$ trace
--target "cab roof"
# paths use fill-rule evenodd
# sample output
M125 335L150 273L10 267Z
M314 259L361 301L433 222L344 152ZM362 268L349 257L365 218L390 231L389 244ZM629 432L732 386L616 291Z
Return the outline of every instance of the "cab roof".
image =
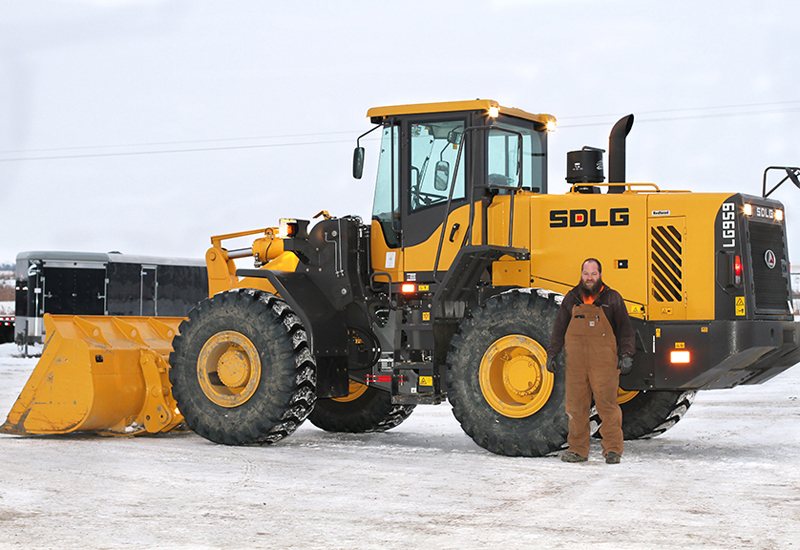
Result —
M533 114L516 108L504 107L494 100L482 99L432 103L377 107L369 109L367 115L374 122L378 119L382 119L389 116L413 114L424 114L463 111L477 111L484 110L488 112L490 108L497 108L499 113L541 123L546 126L549 121L556 122L555 116L547 114Z

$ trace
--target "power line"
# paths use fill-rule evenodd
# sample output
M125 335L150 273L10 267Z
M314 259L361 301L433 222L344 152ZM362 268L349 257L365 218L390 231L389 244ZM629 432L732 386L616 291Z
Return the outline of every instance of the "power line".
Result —
M713 113L692 115L671 117L653 118L636 118L636 123L663 122L670 122L686 120L736 117L800 112L800 107L793 109L783 109L764 111L755 111L731 113ZM609 125L607 121L603 122L598 122L579 124L567 124L563 125L559 124L559 129L598 126L604 126ZM609 117L623 116L622 115L603 115Z
M0 162L12 162L132 156L237 150L346 143L353 142L353 137L340 140L333 140L242 145L155 150L37 156L33 157L23 156L0 158ZM175 145L254 140L268 140L294 138L303 138L333 135L344 135L353 136L359 133L355 131L326 132L261 136L137 143L124 145L81 146L58 148L0 151L0 154L19 154L64 151L97 150L132 147L151 147ZM637 118L637 123L668 122L697 119L738 117L770 114L793 113L800 111L799 107L793 108L720 113L703 113L681 116L672 116L656 118ZM641 111L637 115L649 115L729 109L737 109L786 105L800 105L800 100L792 101L719 106ZM558 125L560 129L609 125L608 121ZM558 119L567 120L616 117L622 115L618 114L567 116Z
M353 130L354 131L325 132L301 134L293 134L266 136L256 136L224 138L192 140L166 141L156 142L146 142L115 145L77 146L70 147L50 148L0 151L0 154L63 151L93 149L106 149L115 148L134 147L157 146L215 142L257 140L268 139L278 139L312 137L328 135L337 135L341 134L352 135L359 131Z
M745 104L721 106L698 107L642 111L637 112L639 115L643 115L667 113L677 112L709 110L716 109L731 109L769 106L780 105L787 105L800 104L800 100L794 100L790 101ZM582 115L558 117L559 120L563 120L579 118L595 118L602 117L621 116L620 113L611 113L603 115Z
M42 160L55 160L104 157L135 156L161 154L188 153L193 152L204 152L228 150L236 150L281 147L345 143L354 141L351 139L343 140L285 143L231 146L200 148L160 150L106 153L99 153L68 155L61 155L30 157L23 157L0 159L0 162Z

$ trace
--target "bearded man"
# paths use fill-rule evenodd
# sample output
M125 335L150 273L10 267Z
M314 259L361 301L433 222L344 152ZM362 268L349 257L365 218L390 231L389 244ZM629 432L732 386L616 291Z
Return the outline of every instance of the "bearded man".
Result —
M622 413L617 400L620 374L628 374L631 370L635 344L634 333L624 301L620 294L606 285L602 279L602 267L598 259L590 258L582 263L580 283L566 294L559 309L548 348L546 368L553 373L559 365L556 358L563 346L566 350L566 410L569 420L568 449L561 457L564 462L584 462L588 460L590 444L590 416L592 396L601 420L600 434L606 464L620 463L623 447Z

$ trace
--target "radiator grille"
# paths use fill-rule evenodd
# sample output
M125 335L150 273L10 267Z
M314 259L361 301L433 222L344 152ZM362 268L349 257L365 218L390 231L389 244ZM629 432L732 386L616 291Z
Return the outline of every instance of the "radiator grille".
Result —
M783 228L780 224L762 223L749 223L750 249L752 271L756 308L760 310L778 310L782 312L788 312L789 292L786 253L784 246ZM765 259L768 249L774 253L776 264L774 268L770 269Z
M656 301L678 303L683 301L683 249L682 234L674 225L651 226L651 283L652 295Z

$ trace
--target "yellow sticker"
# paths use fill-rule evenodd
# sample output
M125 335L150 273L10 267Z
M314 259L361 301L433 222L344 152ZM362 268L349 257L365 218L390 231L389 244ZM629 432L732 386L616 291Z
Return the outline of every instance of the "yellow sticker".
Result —
M673 309L671 308L662 308L662 314L668 315L672 315L673 313Z
M422 315L422 320L425 321L430 321L430 316L431 316L430 312L423 312Z
M641 305L635 304L637 305L632 305L630 312L634 314L639 314L644 313L644 307Z
M675 345L675 349L685 349L685 343L681 342L676 342Z
M424 285L420 284L418 287L418 290L421 291L429 291L430 289L430 285Z
M659 338L661 337L661 330L660 328L656 328L656 337Z
M433 377L431 376L420 376L418 381L418 385L421 386L433 386Z
M736 316L746 316L745 303L745 299L742 295L741 297L735 297L735 312Z
M701 327L701 332L703 333L707 333L709 330L709 328L707 327Z

